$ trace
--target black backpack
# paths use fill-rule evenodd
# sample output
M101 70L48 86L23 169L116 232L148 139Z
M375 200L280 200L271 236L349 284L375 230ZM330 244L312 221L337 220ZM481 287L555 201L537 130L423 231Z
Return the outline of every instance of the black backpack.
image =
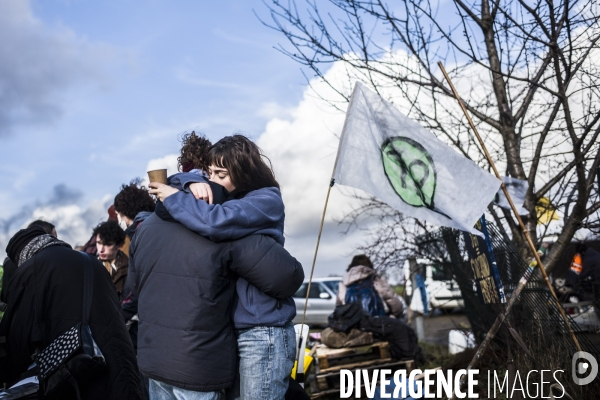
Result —
M337 306L332 314L329 315L328 320L328 326L337 332L348 332L354 327L358 326L362 318L366 316L366 312L356 303L349 303Z

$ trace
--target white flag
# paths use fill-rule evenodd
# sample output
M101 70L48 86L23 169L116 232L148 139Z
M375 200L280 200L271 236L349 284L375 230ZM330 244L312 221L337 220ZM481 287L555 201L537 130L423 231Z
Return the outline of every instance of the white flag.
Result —
M500 181L438 139L430 132L404 115L396 108L357 81L347 113L341 138L333 177L337 183L357 188L369 193L406 215L438 225L460 229L477 235L481 234L473 227L497 193Z
M502 179L508 192L520 215L529 215L529 211L523 207L523 206L528 188L528 182L524 180L520 180L512 177L503 177ZM498 206L507 210L512 210L503 190L499 189L493 203L498 204Z

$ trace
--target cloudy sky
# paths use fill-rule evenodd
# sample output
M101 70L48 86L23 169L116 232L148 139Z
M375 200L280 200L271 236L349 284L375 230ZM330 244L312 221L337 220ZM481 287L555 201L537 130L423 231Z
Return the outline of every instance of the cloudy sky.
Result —
M77 0L7 0L0 3L0 65L0 252L2 258L9 237L33 219L42 218L56 224L60 236L74 245L87 241L93 226L106 218L106 212L121 184L144 175L148 167L174 167L174 156L179 150L178 135L193 130L204 132L212 141L239 131L257 141L273 162L278 179L282 185L286 210L287 248L308 268L312 260L320 217L335 156L344 115L326 106L309 88L299 65L272 48L285 39L261 24L254 13L267 19L268 13L260 0L223 0L218 2L112 1L85 2ZM343 273L355 245L363 239L359 230L346 237L340 234L344 229L335 222L351 205L351 201L334 187L315 276Z

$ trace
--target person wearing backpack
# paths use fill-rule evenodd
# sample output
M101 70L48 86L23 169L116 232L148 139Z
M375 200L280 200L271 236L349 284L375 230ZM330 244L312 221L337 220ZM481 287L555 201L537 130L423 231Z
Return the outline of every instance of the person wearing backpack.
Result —
M359 303L363 309L373 316L389 315L398 318L402 317L403 311L403 306L396 294L384 278L377 274L373 267L372 263L368 256L362 254L354 256L349 266L340 283L336 300L336 305L340 305L352 302Z
M65 347L57 339L76 328L84 319L84 267L91 271L91 294L89 302L89 329L93 341L103 356L106 367L82 377L71 379L72 375L63 368L61 374L50 374L53 378L52 384L63 381L74 384L69 393L61 393L59 398L63 400L85 399L90 400L120 399L127 400L142 400L142 391L135 352L120 312L120 305L114 285L104 266L97 260L91 260L87 267L84 255L72 249L70 245L45 232L40 226L33 226L16 233L9 241L6 252L16 269L5 294L8 307L0 325L0 337L5 339L5 343L0 345L0 384L5 383L9 387L32 373L41 371L29 370L34 352L42 353L54 344L56 350L52 355L54 360L60 359L71 350ZM84 366L79 357L80 364L72 363L69 367ZM69 372L81 371L77 368Z

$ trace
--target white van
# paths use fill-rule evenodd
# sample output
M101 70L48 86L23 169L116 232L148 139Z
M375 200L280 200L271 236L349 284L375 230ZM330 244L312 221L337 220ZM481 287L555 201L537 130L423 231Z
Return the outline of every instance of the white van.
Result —
M427 295L428 306L431 311L435 309L445 309L447 310L464 307L464 302L458 285L451 275L445 273L439 264L433 261L426 259L416 259L417 263L425 270L425 283ZM404 266L404 277L406 284L406 295L413 295L410 273L409 261L407 260ZM416 295L420 297L420 293L417 291Z

